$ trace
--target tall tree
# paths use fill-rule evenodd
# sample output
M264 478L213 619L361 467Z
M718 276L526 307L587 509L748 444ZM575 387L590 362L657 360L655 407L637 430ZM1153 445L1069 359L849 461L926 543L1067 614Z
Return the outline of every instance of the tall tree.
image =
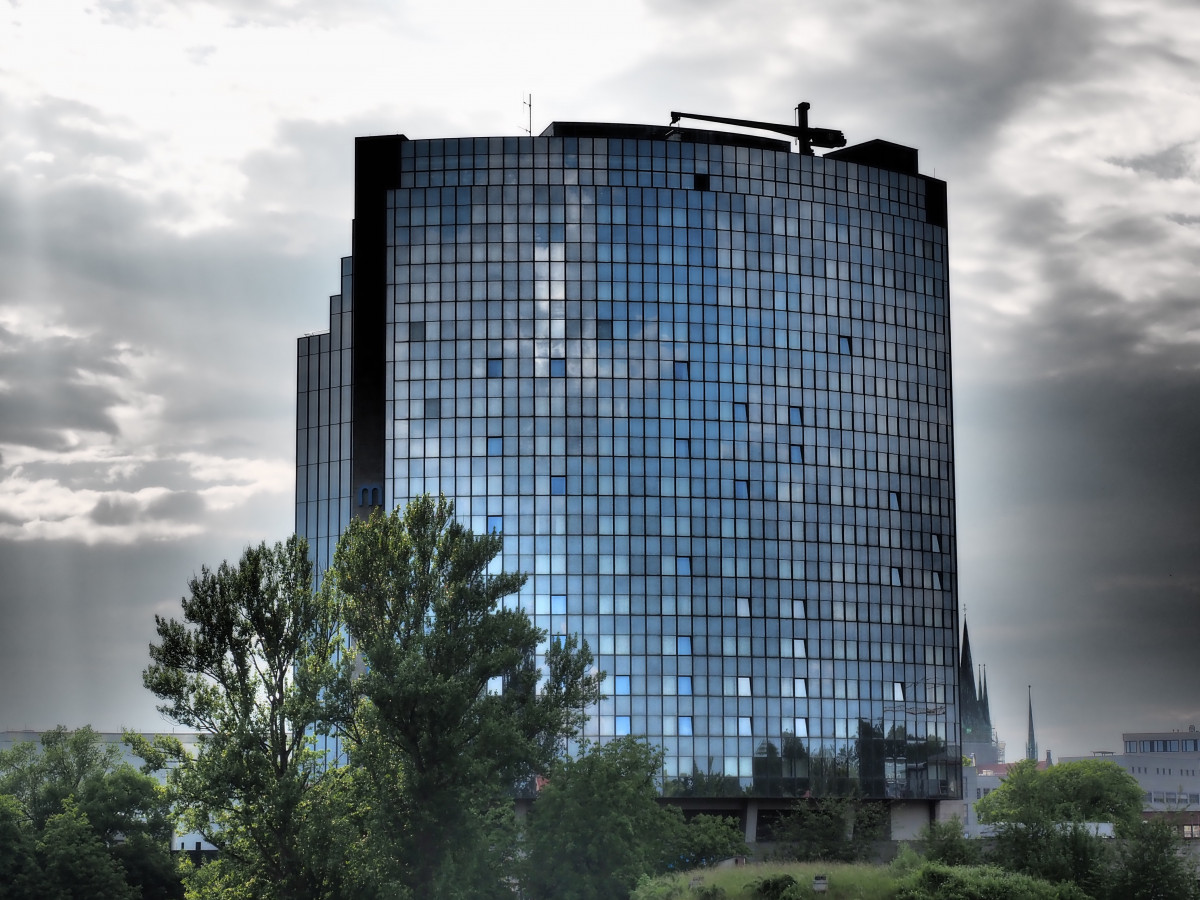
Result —
M534 664L535 653L544 636L521 610L505 608L500 600L522 588L526 575L489 571L503 544L498 535L477 536L453 518L453 502L424 495L413 500L405 509L352 522L340 539L329 575L339 593L345 621L364 664L355 688L369 704L351 730L369 759L393 758L403 773L403 801L395 812L410 839L400 853L415 896L453 896L462 886L462 871L478 867L496 845L486 813L510 804L514 786L548 770L552 760L585 721L585 708L598 698L599 676L591 674L592 654L572 640L549 645L544 676ZM478 895L488 880L496 891L496 877L482 878L468 890ZM367 735L355 730L365 721L372 727Z
M318 897L322 888L299 850L303 821L298 811L326 767L326 760L310 746L312 732L329 727L324 696L338 678L338 630L334 607L327 593L315 592L306 542L295 535L283 545L248 547L235 567L223 562L215 572L205 567L189 583L190 595L182 599L183 622L155 616L159 642L150 646L151 663L143 674L145 686L165 702L158 709L175 721L205 733L195 758L183 757L170 782L188 823L222 851L217 871L205 873L209 882L235 884L255 897Z
M1110 877L1109 847L1084 824L1090 822L1112 822L1122 831L1140 821L1143 792L1133 776L1109 760L1087 760L1063 763L1039 770L1035 760L1023 760L1010 767L1002 785L975 804L980 822L997 824L993 857L1008 868L1056 882L1072 881L1096 897Z

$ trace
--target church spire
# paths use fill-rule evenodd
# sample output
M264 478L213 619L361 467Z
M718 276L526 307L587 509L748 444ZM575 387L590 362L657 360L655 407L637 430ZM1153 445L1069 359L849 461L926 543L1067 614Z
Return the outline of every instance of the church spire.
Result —
M964 733L964 740L979 739L980 736L975 733L978 727L978 714L979 700L976 689L975 668L971 653L969 634L964 618L959 674L959 682L962 726Z
M990 700L987 683L987 674L986 665L982 665L982 670L980 700L980 705L982 717L986 725L989 736L992 734L993 727L990 710Z
M1032 702L1032 688L1030 684L1028 687L1029 696L1028 705L1028 734L1026 748L1026 758L1037 762L1039 758L1038 749L1035 733L1034 724Z

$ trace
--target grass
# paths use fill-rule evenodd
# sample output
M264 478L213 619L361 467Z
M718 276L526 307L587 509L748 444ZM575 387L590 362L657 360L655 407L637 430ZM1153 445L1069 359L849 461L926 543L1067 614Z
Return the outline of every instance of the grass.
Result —
M676 897L687 898L691 892L688 888L714 885L723 889L728 900L751 900L755 896L752 886L758 880L771 875L790 874L801 885L809 888L811 897L829 900L890 900L896 893L896 883L900 873L887 866L866 864L779 862L769 862L722 869L695 870L659 879L659 883L669 882L681 889ZM813 876L821 873L828 877L828 891L823 894L811 893Z

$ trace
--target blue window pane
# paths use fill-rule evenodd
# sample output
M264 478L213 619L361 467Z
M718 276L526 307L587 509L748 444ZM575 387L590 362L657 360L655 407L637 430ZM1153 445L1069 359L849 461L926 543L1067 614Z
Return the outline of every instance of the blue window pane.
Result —
M628 695L630 692L630 676L626 675L619 675L614 677L614 695Z
M629 735L631 731L631 716L615 716L615 735L620 736Z
M562 495L566 493L566 476L552 476L550 480L550 493L554 495Z
M680 716L678 719L678 734L682 736L691 736L693 733L692 716Z
M551 613L555 615L566 615L566 595L551 595Z
M687 380L689 377L689 367L687 362L674 362L674 378L677 380Z
M803 454L803 446L798 444L792 444L790 447L790 462L794 464L803 464L804 459Z
M692 651L692 641L690 636L679 636L677 639L677 651L678 655L691 655Z
M692 676L678 676L677 691L678 695L692 695Z
M492 533L503 532L503 517L498 515L491 515L487 517L487 529L488 533Z
M839 352L842 354L851 354L851 343L849 337L839 337Z
M501 456L504 452L504 442L502 437L489 437L487 440L487 456Z
M688 457L690 449L689 441L686 439L675 439L675 457Z
M690 557L682 556L676 558L676 575L681 576L690 576L692 571L691 561Z
M736 480L734 486L736 499L749 499L749 482L746 480Z
M564 377L566 374L566 365L564 359L550 359L550 375L553 377Z
M492 378L498 378L503 376L503 360L498 358L492 358L487 360L487 377Z

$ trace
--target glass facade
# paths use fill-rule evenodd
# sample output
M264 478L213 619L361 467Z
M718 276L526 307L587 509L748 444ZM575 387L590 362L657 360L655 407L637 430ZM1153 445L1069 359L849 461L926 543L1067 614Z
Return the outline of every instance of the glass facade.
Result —
M333 299L330 334L301 339L297 519L323 565L348 516L404 503L419 492L444 492L473 530L503 533L502 568L531 574L525 589L507 602L525 609L552 642L572 633L587 641L608 678L586 736L643 735L666 750L664 793L686 796L833 794L926 799L958 796L960 771L950 346L944 184L917 174L914 151L878 142L818 158L791 152L787 143L709 131L564 123L539 136L430 140L380 139L360 147L353 264L345 262L343 295ZM384 363L369 392L362 384L366 338ZM383 447L378 472L352 461L369 442ZM356 429L369 400L382 412L380 428Z

